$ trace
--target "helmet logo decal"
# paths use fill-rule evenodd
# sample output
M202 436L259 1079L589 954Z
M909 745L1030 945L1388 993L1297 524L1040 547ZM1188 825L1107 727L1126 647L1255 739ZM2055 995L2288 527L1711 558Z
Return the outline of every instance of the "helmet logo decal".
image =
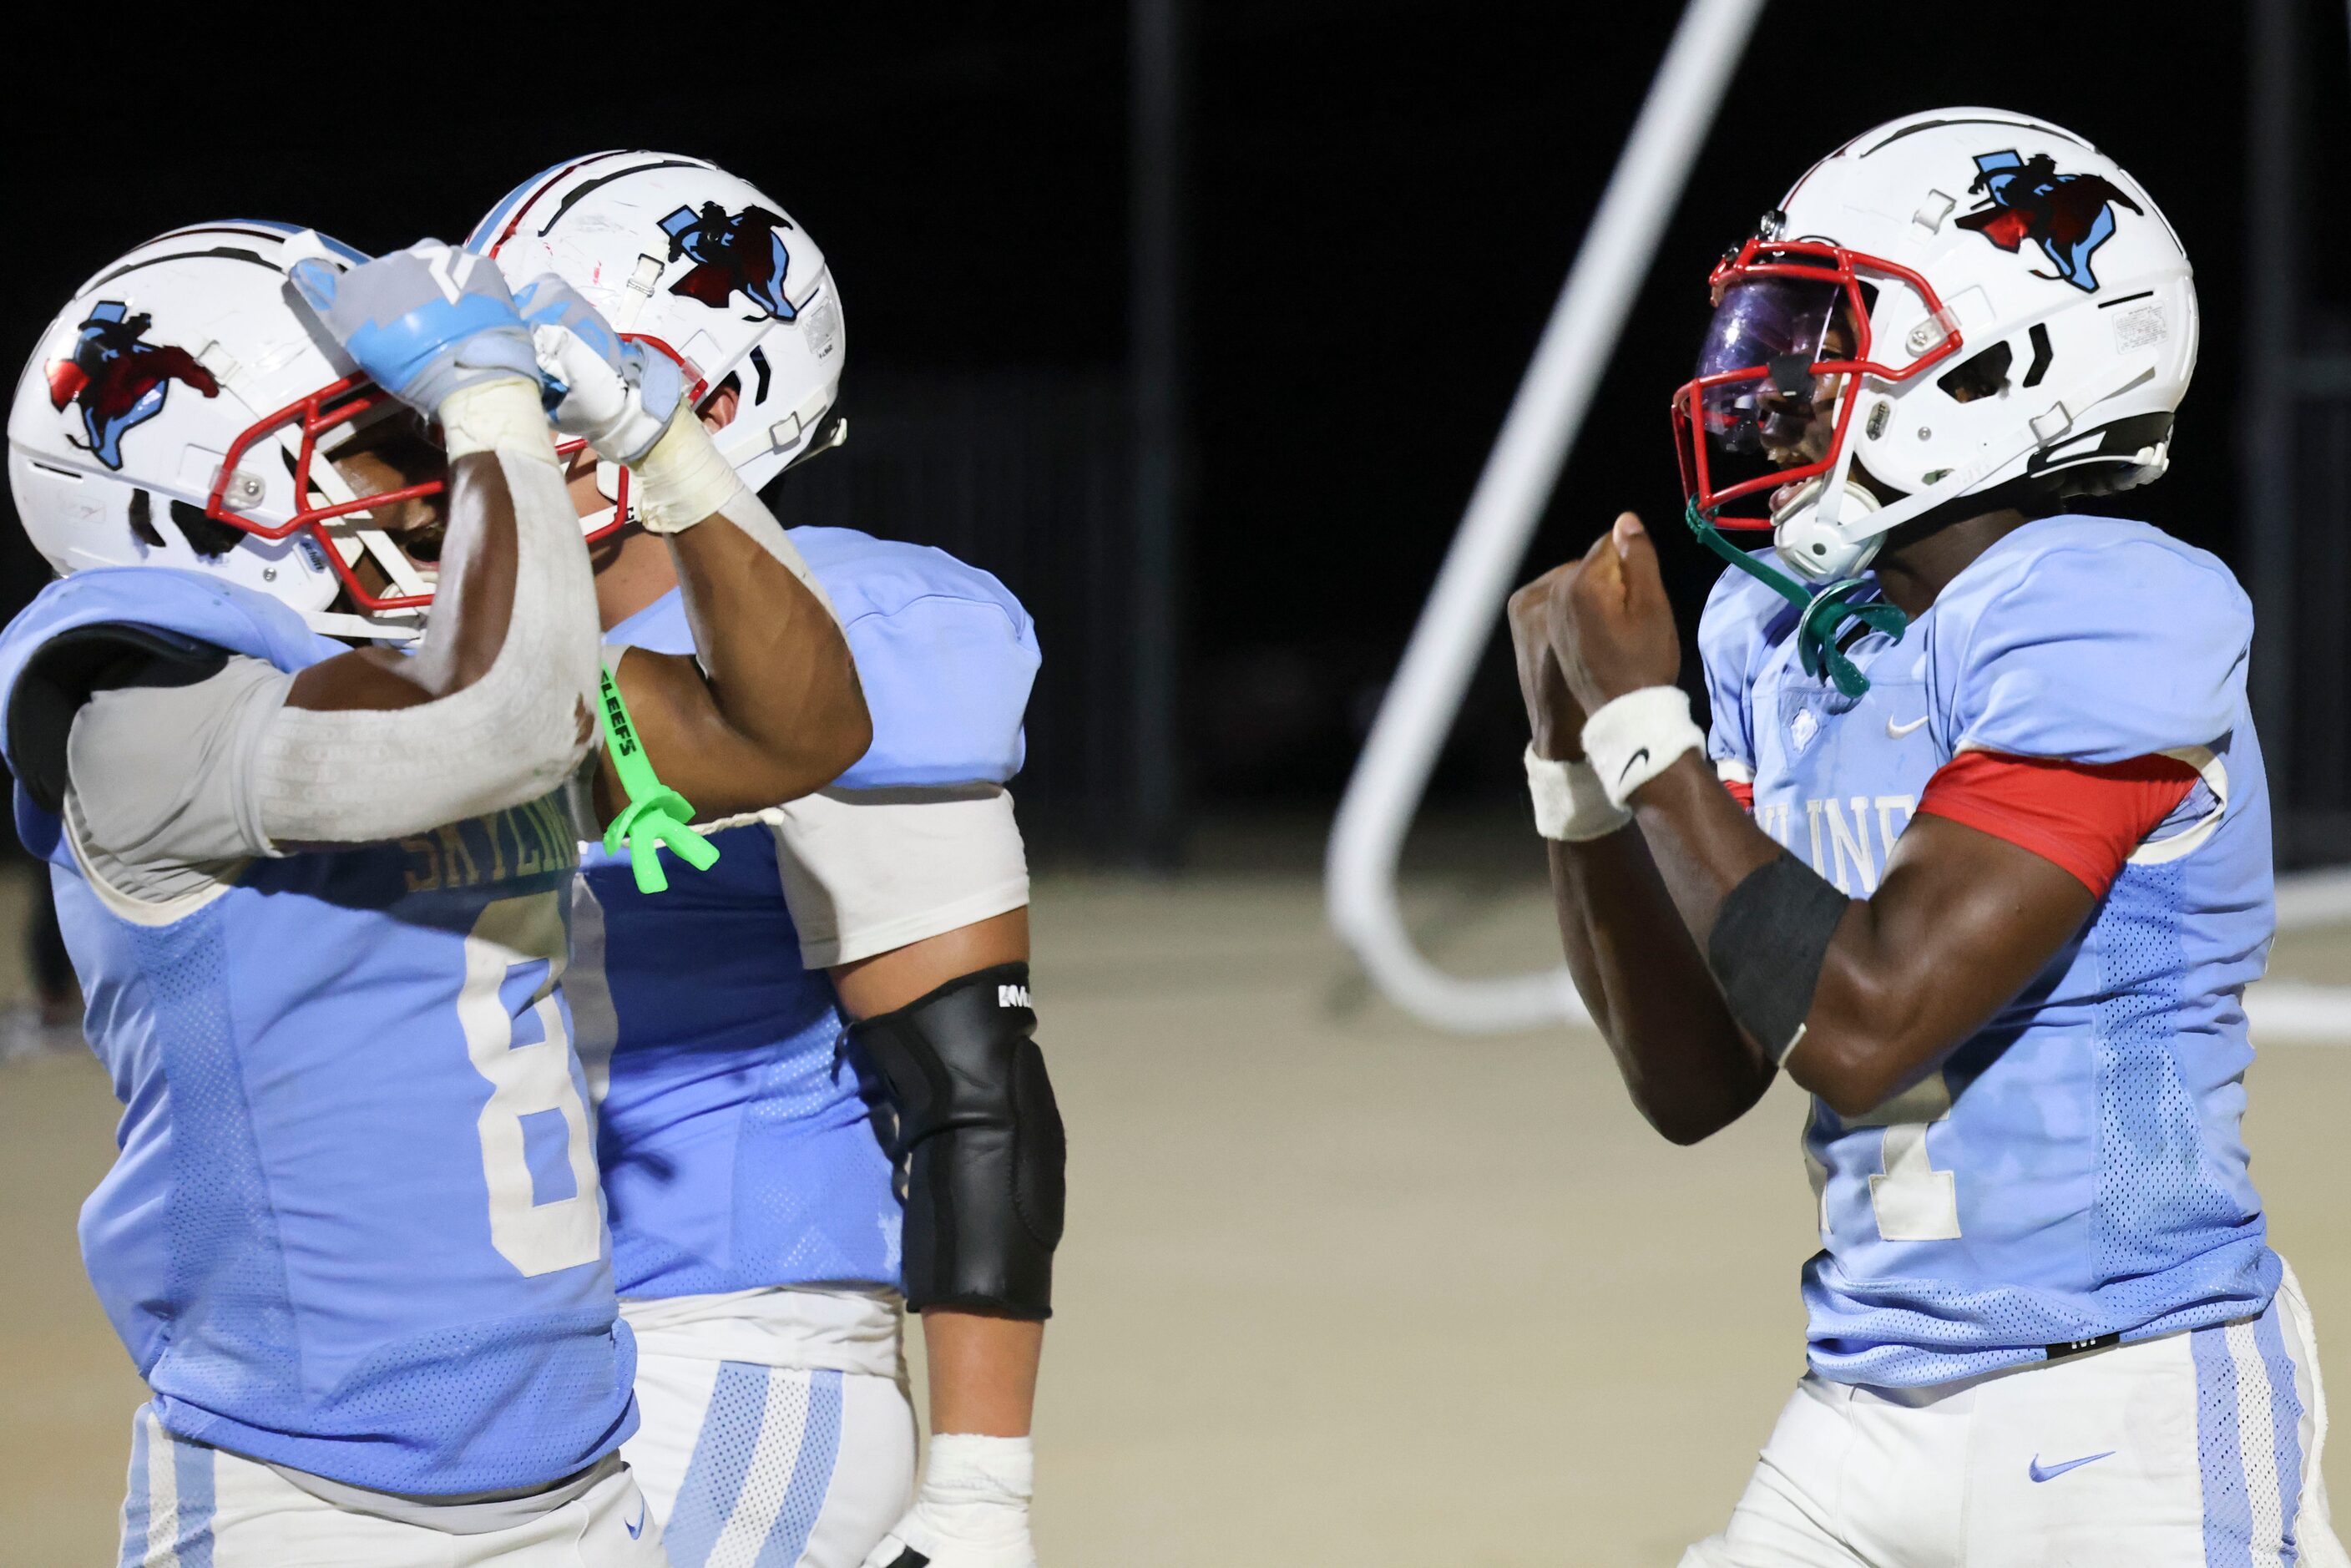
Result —
M45 367L52 407L62 413L69 402L78 406L89 442L68 441L91 452L110 470L122 467L120 443L128 431L162 412L172 381L185 382L208 399L218 395L219 381L183 348L142 341L152 319L146 312L128 315L124 302L103 301L82 321L71 357L49 361Z
M730 215L717 202L705 202L697 209L683 204L660 221L670 239L668 260L689 257L697 264L669 288L672 294L693 298L714 308L724 308L732 294L739 290L769 317L788 321L796 319L797 308L785 297L784 285L789 256L780 231L793 227L788 217L754 204Z
M1959 226L1974 230L2005 251L2017 252L2025 239L2033 240L2056 270L2033 276L2061 279L2087 293L2100 287L2091 269L2091 256L2116 232L2116 204L2144 216L2144 209L2113 183L2097 174L2060 174L2049 154L2036 153L2027 159L2010 150L1975 156L1978 173L1968 193L1986 196L1984 204L1955 220Z

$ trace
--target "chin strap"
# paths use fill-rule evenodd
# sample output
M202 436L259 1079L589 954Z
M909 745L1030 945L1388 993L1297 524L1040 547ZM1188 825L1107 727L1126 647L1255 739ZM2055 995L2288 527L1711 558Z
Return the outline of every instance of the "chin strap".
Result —
M637 890L649 894L665 891L669 883L659 862L659 849L665 844L695 869L706 871L719 859L719 850L689 826L694 810L681 794L662 783L643 749L610 667L601 669L601 724L618 777L630 802L606 829L603 842L607 853L618 853L625 841Z
M1867 579L1852 578L1812 591L1729 541L1692 497L1687 504L1685 521L1701 544L1732 566L1750 575L1801 609L1797 650L1805 674L1818 678L1824 672L1841 694L1857 698L1869 689L1870 682L1835 643L1848 623L1862 623L1898 643L1907 628L1907 615L1889 602L1852 603L1853 596L1870 585Z

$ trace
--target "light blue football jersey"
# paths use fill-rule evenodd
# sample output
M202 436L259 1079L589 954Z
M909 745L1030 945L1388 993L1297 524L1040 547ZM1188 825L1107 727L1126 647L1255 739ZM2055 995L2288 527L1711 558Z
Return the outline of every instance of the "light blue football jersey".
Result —
M577 841L556 798L400 841L259 860L197 907L138 908L103 895L85 876L68 834L19 788L18 831L50 867L61 924L87 1001L87 1032L123 1104L117 1163L82 1209L80 1238L92 1284L174 1434L364 1488L438 1495L529 1487L562 1479L613 1450L634 1427L632 1343L617 1315L582 1077L560 988ZM276 601L189 572L131 567L93 570L54 582L0 636L0 695L11 699L30 655L64 631L103 622L135 624L298 669L340 651Z
M901 1213L889 1161L872 1120L879 1082L844 1042L846 1025L827 974L801 968L799 936L784 895L776 830L759 821L714 832L722 858L710 872L674 871L666 893L640 894L623 858L586 850L575 899L582 970L594 964L609 994L610 1072L599 1108L599 1139L621 1294L647 1299L780 1286L899 1287ZM790 536L840 612L873 721L874 743L838 786L868 789L1009 780L1023 760L1022 716L1040 658L1032 622L997 579L940 551L834 528L799 528ZM674 591L611 630L606 643L676 654L694 651L681 597Z
M1825 1378L1884 1385L1926 1385L2043 1358L2048 1347L2117 1333L2131 1339L2258 1314L2279 1281L2241 1131L2250 1047L2241 991L2262 973L2273 927L2270 811L2244 683L2252 618L2246 598L2220 561L2135 521L2063 515L2029 523L1968 566L1899 643L1872 632L1850 649L1873 685L1858 700L1802 672L1788 604L1741 572L1726 572L1706 609L1699 634L1714 714L1708 750L1725 776L1751 778L1758 824L1850 896L1869 895L1933 772L1964 748L2103 765L2168 751L2199 767L2204 780L2135 854L2085 926L2018 998L1929 1078L1870 1115L1846 1122L1816 1099L1804 1141L1825 1247L1804 1270L1812 1364Z

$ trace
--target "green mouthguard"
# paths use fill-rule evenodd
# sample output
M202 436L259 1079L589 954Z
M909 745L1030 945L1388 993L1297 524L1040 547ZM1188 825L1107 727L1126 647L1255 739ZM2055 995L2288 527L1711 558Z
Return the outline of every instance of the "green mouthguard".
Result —
M601 671L601 723L609 751L629 803L607 828L603 841L607 853L618 853L625 842L634 882L640 893L655 894L667 890L668 882L658 853L664 844L695 869L706 871L720 858L720 850L689 826L694 810L680 793L662 783L644 752L610 667Z

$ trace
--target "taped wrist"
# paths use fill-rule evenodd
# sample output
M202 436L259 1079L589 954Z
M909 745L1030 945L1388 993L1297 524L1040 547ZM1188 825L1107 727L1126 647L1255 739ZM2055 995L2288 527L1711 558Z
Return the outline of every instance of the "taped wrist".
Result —
M1541 758L1531 742L1523 757L1538 832L1544 838L1559 841L1583 842L1614 832L1632 821L1632 813L1610 800L1595 769L1585 760L1559 760Z
M1827 950L1851 901L1785 850L1740 881L1723 901L1707 941L1707 961L1735 1021L1778 1062L1782 1062L1802 1036Z
M1685 751L1703 748L1706 737L1691 718L1687 695L1677 686L1663 685L1639 689L1607 702L1588 717L1582 737L1583 747L1611 804L1625 808L1632 793L1678 759Z
M1025 1510L1033 1498L1034 1460L1031 1438L935 1432L929 1440L920 1500L937 1506L990 1505Z
M882 1075L898 1119L892 1154L904 1166L906 1186L903 1250L906 1302L914 1311L938 1306L981 1310L1033 1321L1050 1317L1051 1258L1064 1225L1064 1132L1041 1053L1035 1044L1027 963L1010 963L960 977L904 1008L852 1025L849 1038Z
M329 711L281 708L262 734L252 771L262 828L274 843L368 842L397 838L536 800L563 786L585 753L590 736L580 725L598 686L598 627L592 578L577 517L556 465L500 450L496 457L510 495L517 535L517 570L506 635L488 671L465 688L406 709ZM464 562L480 547L481 521L461 518L451 530L431 622L411 673L426 690L444 689L455 632L465 613Z
M716 445L693 408L682 401L661 435L631 467L632 508L638 521L650 531L666 534L690 528L725 510L737 496L747 494L747 488Z
M436 413L449 462L485 451L497 451L554 465L558 463L548 419L538 395L537 383L521 378L502 376L460 387L444 399Z

